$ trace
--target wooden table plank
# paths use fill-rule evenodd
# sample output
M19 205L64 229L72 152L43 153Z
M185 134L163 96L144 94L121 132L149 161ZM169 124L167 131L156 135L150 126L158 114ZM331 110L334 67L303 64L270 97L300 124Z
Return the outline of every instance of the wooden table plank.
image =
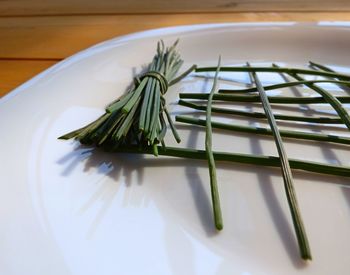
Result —
M136 0L121 1L101 0L97 1L91 0L77 0L73 1L67 0L46 0L43 4L42 0L13 0L9 1L0 1L0 15L51 15L56 14L65 15L72 14L76 15L81 14L105 14L146 13L183 13L214 12L271 11L343 11L350 10L350 2L346 0L310 0L306 1L302 0L252 0L248 1L244 0L176 0L178 1L166 0L161 1L157 0L140 1Z
M350 20L350 13L289 13L236 13L214 14L192 14L150 15L128 15L106 16L66 16L44 17L20 17L0 18L0 38L2 42L0 45L0 58L64 58L75 53L80 50L110 38L129 33L148 29L179 25L206 23L276 21L308 21L331 20Z
M155 28L180 25L204 23L243 22L284 21L304 21L313 22L322 20L327 21L339 21L350 20L350 12L340 12L304 13L287 12L283 13L234 13L208 14L134 15L90 16L55 16L33 17L0 17L0 68L0 97L36 74L52 65L56 62L85 48L107 39L132 32Z

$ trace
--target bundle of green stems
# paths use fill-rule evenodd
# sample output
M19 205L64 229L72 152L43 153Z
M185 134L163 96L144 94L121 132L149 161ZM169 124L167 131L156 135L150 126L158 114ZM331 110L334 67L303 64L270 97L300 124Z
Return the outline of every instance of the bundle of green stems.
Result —
M167 130L166 118L175 139L178 143L181 141L167 108L164 96L170 86L178 82L193 70L196 66L193 66L179 76L176 75L183 63L183 61L176 49L178 40L172 46L165 48L163 41L159 41L157 47L157 52L152 61L145 72L134 79L135 85L129 91L107 106L103 115L96 120L86 126L71 132L60 137L60 139L69 139L74 138L84 145L90 145L101 146L107 150L114 150L120 147L137 144L141 147L152 147L154 155L158 155L157 148L158 143L164 145L164 140Z

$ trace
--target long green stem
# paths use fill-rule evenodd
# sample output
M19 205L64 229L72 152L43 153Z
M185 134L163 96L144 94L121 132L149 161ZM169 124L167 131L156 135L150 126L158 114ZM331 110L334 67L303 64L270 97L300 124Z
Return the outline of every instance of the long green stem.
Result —
M254 80L259 93L263 108L266 114L267 119L271 128L280 160L282 174L284 181L285 190L291 214L295 231L296 233L299 245L301 256L303 259L307 260L312 258L306 233L304 227L298 204L293 184L292 174L288 159L285 151L280 133L276 122L274 118L268 98L260 81L255 72L252 72L252 76Z
M344 124L350 129L350 117L345 108L344 108L339 100L329 92L326 90L313 84L314 83L307 83L309 84L305 84L305 85L319 94L323 97L325 101L331 105L337 113ZM288 73L288 75L299 81L305 81L305 79L299 75L297 74ZM278 65L274 64L271 65L275 68L280 68Z
M170 127L174 137L178 144L179 142L180 144L181 140L180 135L178 133L176 129L172 120L171 116L166 107L164 107L164 112L166 115Z
M327 103L323 97L290 97L268 96L269 102L279 104L322 104ZM222 94L214 94L213 99L216 100L232 102L248 102L255 103L260 102L258 95L244 95ZM209 93L180 93L179 96L182 99L194 99L207 100ZM342 103L350 103L350 96L337 96L336 98Z
M330 93L324 89L314 85L315 84L304 84L307 86L311 89L320 94L325 100L327 102L332 106L339 116L343 122L348 128L350 131L350 117L346 110L338 99ZM304 81L306 80L302 77L296 74L288 74L291 76L296 79L300 81Z
M296 121L313 123L330 124L342 124L342 120L338 118L324 117L307 117L287 115L278 114L274 114L275 120ZM259 112L250 112L241 110L237 110L225 108L216 107L212 107L212 113L225 114L235 115L254 118L266 118L266 114ZM197 104L183 100L179 100L178 104L182 106L188 107L197 110L206 111L206 106Z
M269 167L280 167L280 162L279 157L258 155L221 152L217 152L213 151L213 154L216 161L230 162L246 164ZM339 166L308 161L303 160L289 159L290 167L293 169L322 174L339 176L350 177L350 167ZM203 160L207 160L206 154L205 150L200 150L187 148L171 147L168 146L165 148L158 146L158 153L160 156L164 156L181 158ZM153 154L153 148L147 147L141 149L137 146L124 146L112 150L117 153L147 154Z
M346 84L350 85L350 81L327 80L326 80L306 80L302 81L295 81L277 84L264 86L264 91L280 89L290 87L301 85L305 85L319 83L325 83ZM239 89L221 89L217 92L224 94L248 93L257 92L257 88L255 87L251 87L253 88Z
M281 136L291 138L308 140L319 141L331 142L333 143L350 145L350 138L333 135L329 135L318 133L310 133L298 131L280 130ZM268 128L248 126L228 124L224 123L216 122L212 122L212 127L218 129L240 132L256 134L271 136L273 132ZM183 116L176 116L176 121L188 124L203 126L207 125L206 124L206 120L194 118Z
M177 77L173 79L173 80L169 82L169 85L173 85L177 83L187 76L189 74L194 71L197 67L197 65L195 64L193 65L188 69Z
M328 67L321 64L316 63L311 61L309 61L311 68L314 68L328 72L337 73L336 71ZM349 93L350 89L350 85L345 83L341 83L341 80L338 84L337 82L336 85L348 93ZM330 76L329 79L331 79ZM337 77L336 79L338 79Z
M335 71L326 66L319 64L315 62L309 61L309 64L312 66L324 71L329 72L336 73Z
M212 133L211 114L212 102L214 93L217 88L217 82L218 74L220 70L221 57L219 57L218 65L216 71L212 88L209 94L206 111L206 121L205 125L206 129L205 142L205 146L208 162L210 181L211 193L213 208L214 217L215 225L218 230L222 230L223 226L222 214L220 205L219 190L218 192L216 169L215 162L212 150Z
M297 74L295 73L310 75L315 75L320 76L337 78L343 80L349 81L350 79L350 75L343 74L339 73L322 71L318 71L305 69L291 68L285 68L263 67L249 67L244 66L240 67L221 67L220 70L222 72L271 72L284 73L288 73ZM199 67L194 71L199 72L215 72L217 67Z

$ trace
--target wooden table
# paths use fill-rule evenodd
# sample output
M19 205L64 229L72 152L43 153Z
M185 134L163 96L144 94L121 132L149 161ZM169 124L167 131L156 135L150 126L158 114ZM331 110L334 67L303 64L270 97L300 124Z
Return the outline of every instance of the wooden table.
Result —
M333 11L329 12L302 12L300 6L297 12L238 12L234 10L226 13L221 9L209 13L207 9L203 11L173 13L169 14L161 12L143 14L138 10L134 13L113 14L95 14L90 10L76 14L73 8L73 13L69 13L64 9L54 13L48 9L41 10L39 15L24 6L23 11L15 13L11 8L12 1L5 1L0 6L0 96L4 95L25 81L59 61L81 50L99 42L121 35L133 32L155 28L179 25L206 23L241 22L276 21L297 21L304 22L327 21L350 21L350 12Z

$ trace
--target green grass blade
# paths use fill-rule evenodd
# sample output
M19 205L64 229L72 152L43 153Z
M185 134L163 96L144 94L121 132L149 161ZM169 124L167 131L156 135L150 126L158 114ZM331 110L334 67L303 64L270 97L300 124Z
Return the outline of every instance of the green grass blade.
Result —
M145 77L138 86L133 93L132 97L129 99L127 103L123 106L122 111L124 113L129 113L132 108L137 100L139 100L139 99L144 88L147 83L147 79Z
M282 174L284 181L285 190L296 234L300 250L301 257L306 260L311 260L312 258L308 240L300 212L293 184L293 179L291 170L280 133L272 112L270 104L268 98L260 81L258 77L255 72L252 72L252 77L254 78L255 84L258 90L264 111L265 111L267 119L271 128L280 160Z
M297 131L283 130L279 130L281 136L289 138L308 140L330 142L340 144L350 145L350 138L333 135L330 135L318 133L312 133ZM250 126L236 125L217 122L212 122L212 126L213 128L239 132L257 134L261 135L272 136L272 131L267 128ZM204 126L206 125L206 120L194 118L183 116L176 116L176 121L179 122L193 125Z
M105 110L110 113L117 111L123 107L128 101L132 96L133 95L133 91L131 91L124 95L120 98L107 106Z
M140 131L144 131L146 122L146 114L148 107L149 99L151 94L151 90L153 86L153 84L155 80L152 77L148 82L144 92L144 95L142 101L140 116L139 125L139 129Z
M212 150L212 136L211 113L211 107L213 99L213 95L217 88L217 80L218 74L220 70L221 57L219 57L218 66L215 75L213 83L212 88L209 94L206 111L206 123L205 146L208 164L210 179L211 194L213 207L214 218L216 229L222 230L223 226L223 222L221 208L220 203L219 192L217 182L216 167L214 157Z
M173 85L177 83L187 76L189 74L194 71L197 67L197 65L193 64L195 65L193 65L188 69L177 77L172 80L169 82L169 86Z
M332 83L337 84L350 85L350 81L329 80L305 80L303 81L295 81L277 84L272 85L264 86L264 91L286 88L301 85L313 84L318 83ZM224 94L248 93L257 92L257 88L255 87L251 87L253 88L241 89L221 89L217 92Z
M166 107L164 105L164 113L165 113L170 127L174 137L178 144L179 143L181 142L181 139L175 127L172 119Z
M276 96L268 96L269 102L277 104L322 104L327 103L323 97L298 97ZM222 94L214 94L213 100L217 100L231 102L247 102L256 103L260 102L259 95L244 95ZM180 93L179 95L180 99L192 99L207 100L209 95L208 93ZM337 96L336 99L342 103L350 103L350 96Z
M332 106L339 116L343 122L348 128L350 131L350 117L347 111L342 105L340 101L334 96L330 93L324 89L317 86L313 84L304 84L307 86L311 89L320 94L324 99L327 102ZM288 74L291 76L296 79L300 81L305 81L304 78L296 74Z
M342 124L342 122L339 118L323 117L312 117L294 116L290 115L274 114L276 120L292 121L307 122L311 123L332 124ZM257 112L250 112L242 110L237 110L225 108L216 107L212 107L212 113L224 114L235 115L254 118L266 119L265 113ZM197 110L206 111L206 106L197 104L180 99L178 103L179 105L183 106Z
M309 60L309 64L311 68L314 68L328 72L331 72L336 73L336 71L326 66L310 61ZM350 85L345 83L342 83L338 82L340 83L336 83L336 85L348 93L350 92ZM331 79L330 77L329 79ZM337 77L336 79L338 79Z
M78 138L96 129L100 124L104 122L109 118L110 114L111 113L105 113L96 120L83 127L68 133L59 137L58 139L60 139L67 140L75 137Z
M156 82L154 97L151 115L149 130L151 134L151 136L154 136L155 130L159 122L159 115L161 103L161 97L160 86L158 82ZM151 143L153 143L154 139L152 137Z
M246 164L267 167L280 167L280 161L279 157L237 153L217 152L213 151L213 154L216 161L225 162ZM309 161L293 159L289 159L290 166L292 169L299 170L327 175L350 177L350 167L340 166ZM207 161L206 151L188 148L172 147L167 146L165 151L160 145L158 148L158 152L160 156L174 157L181 158L202 160ZM115 148L114 152L119 153L146 154L153 154L153 148L147 147L140 149L138 146L124 147Z
M336 78L347 81L350 81L350 75L343 74L339 73L320 71L310 70L306 69L292 68L285 68L263 67L249 67L243 66L241 67L221 67L220 70L222 72L272 72L283 73L300 74L313 75ZM195 71L198 72L214 72L216 71L216 67L197 67Z

